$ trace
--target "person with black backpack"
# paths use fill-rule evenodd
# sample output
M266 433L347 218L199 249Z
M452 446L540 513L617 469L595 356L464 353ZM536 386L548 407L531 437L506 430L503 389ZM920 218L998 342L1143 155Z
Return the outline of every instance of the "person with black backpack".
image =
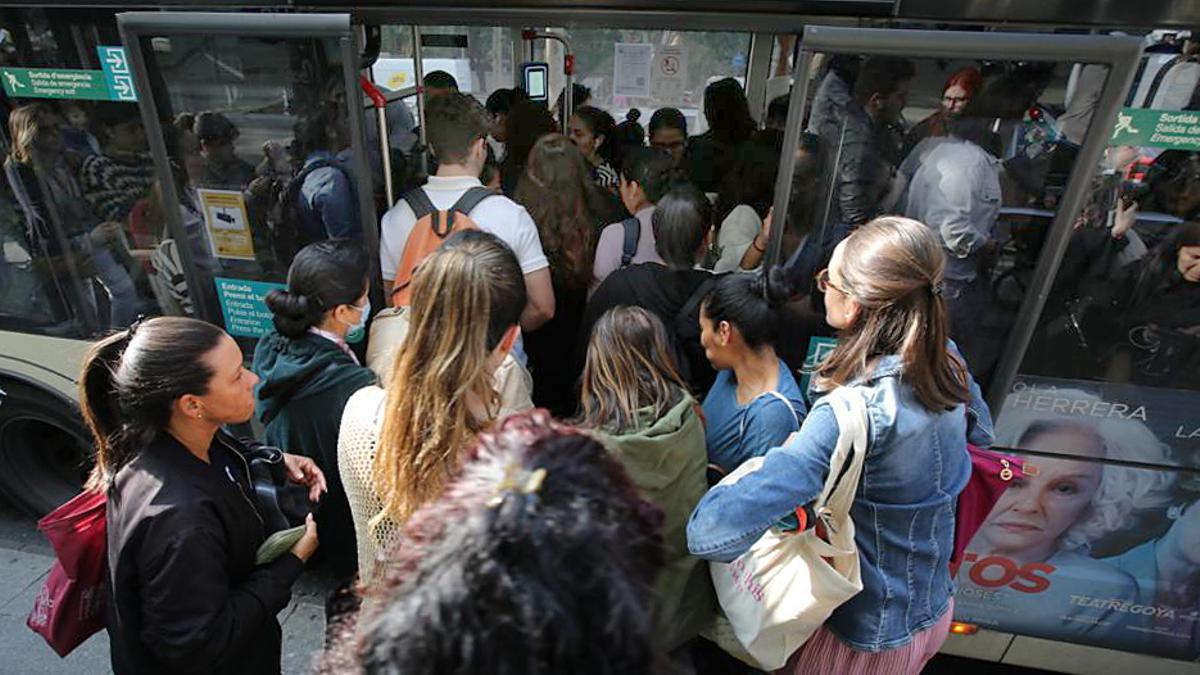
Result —
M601 231L593 265L593 292L612 272L638 263L663 262L656 251L655 235L651 223L656 204L668 190L676 173L673 159L667 151L649 147L635 147L629 149L622 164L619 179L619 192L622 203L630 216L619 222L610 224Z
M712 207L706 196L691 184L679 184L664 195L653 212L652 221L655 249L661 261L645 262L619 269L608 276L591 297L583 318L576 354L578 363L582 363L593 326L606 311L616 306L639 306L658 316L667 328L678 362L680 374L697 395L704 395L716 377L700 343L699 312L701 303L717 278L708 271L697 267L708 247L711 235Z

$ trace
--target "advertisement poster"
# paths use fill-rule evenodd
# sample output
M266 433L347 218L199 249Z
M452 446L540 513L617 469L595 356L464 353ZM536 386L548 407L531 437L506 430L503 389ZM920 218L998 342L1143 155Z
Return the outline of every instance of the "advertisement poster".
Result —
M271 290L287 288L285 284L218 277L214 277L214 281L226 328L229 334L242 337L259 338L266 334L273 325L273 315L265 303L265 297Z
M616 43L614 59L614 97L649 97L651 92L651 76L654 48L652 44L638 43Z
M1023 448L1029 476L1016 480L1001 498L969 546L957 571L956 619L996 630L1188 660L1200 659L1200 505L1200 474L1175 468L1196 465L1196 440L1191 431L1200 426L1200 410L1194 392L1043 378L1019 378L997 416L996 445L1000 448Z
M255 260L255 252L244 197L240 191L205 189L197 190L211 247L217 257L242 260Z

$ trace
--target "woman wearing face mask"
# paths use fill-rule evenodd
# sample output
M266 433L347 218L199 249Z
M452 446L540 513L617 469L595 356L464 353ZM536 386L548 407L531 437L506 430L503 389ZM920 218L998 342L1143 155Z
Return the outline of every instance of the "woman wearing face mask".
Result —
M345 239L332 239L308 245L296 254L289 271L287 289L269 292L265 302L273 314L274 329L258 341L252 368L261 381L255 390L256 415L265 427L266 443L313 458L326 475L330 490L316 516L324 536L320 563L339 581L349 581L357 570L353 523L337 465L337 443L341 412L352 393L376 381L373 372L360 365L347 344L361 341L370 308L368 296L370 261L361 244Z
M376 556L390 545L410 515L437 496L460 468L464 454L477 435L492 424L500 412L500 396L496 391L495 373L510 351L518 333L517 322L527 302L522 272L513 251L492 234L470 230L453 234L421 264L414 277L407 335L396 352L386 390L371 386L356 392L347 403L338 439L338 460L350 503L358 543L360 579L364 584L373 584Z

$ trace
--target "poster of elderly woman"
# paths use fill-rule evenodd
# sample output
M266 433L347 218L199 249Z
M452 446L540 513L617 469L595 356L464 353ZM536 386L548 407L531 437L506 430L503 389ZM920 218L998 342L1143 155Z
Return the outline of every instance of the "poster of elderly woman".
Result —
M1008 396L996 425L996 446L1023 457L1028 475L1014 480L973 539L957 571L956 619L997 630L1193 660L1200 656L1200 510L1200 484L1195 473L1173 468L1195 461L1191 440L1169 433L1172 428L1187 428L1187 408L1194 418L1200 407L1156 404L1153 390L1143 389L1136 398L1120 399L1100 383L1022 380Z

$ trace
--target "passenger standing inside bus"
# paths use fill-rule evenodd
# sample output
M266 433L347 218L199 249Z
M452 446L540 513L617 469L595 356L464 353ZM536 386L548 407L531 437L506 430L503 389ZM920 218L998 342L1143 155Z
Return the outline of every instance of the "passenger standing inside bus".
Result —
M308 245L297 253L288 271L287 288L270 291L265 301L273 316L273 328L257 342L252 368L260 383L255 388L255 415L264 426L266 443L313 459L326 477L329 489L316 516L324 541L318 560L342 588L348 587L357 571L354 525L337 465L338 430L346 401L358 390L375 382L374 373L359 364L348 344L362 341L370 311L368 294L371 269L369 257L359 243L345 239L331 239ZM332 614L327 603L327 618Z
M615 192L618 186L618 174L613 164L616 141L615 135L616 125L612 116L605 111L589 106L576 108L569 125L570 138L579 148L588 163L590 175L599 187Z
M692 138L688 144L687 166L692 181L706 193L716 192L721 182L731 169L739 146L751 137L757 126L749 111L749 105L741 84L732 78L724 78L708 85L704 94L704 112L709 128L705 133Z
M432 100L427 107L427 136L439 164L437 172L422 188L436 209L449 209L471 188L483 186L479 179L486 161L489 120L482 106L469 95L451 93ZM529 299L521 319L522 330L534 330L554 316L555 305L549 264L543 252L536 226L525 209L503 195L486 198L468 215L484 231L492 233L507 244L519 261L525 278L526 295ZM401 200L384 215L381 226L380 262L385 294L389 299L397 268L402 259L405 245L416 223L415 215L405 200ZM525 106L519 104L509 118L510 126L518 117L514 114Z
M650 146L666 151L670 154L676 166L680 166L684 158L687 146L687 121L682 112L675 108L661 108L653 113L649 122L649 142Z
M925 138L947 136L950 132L949 126L952 120L959 116L982 85L982 76L976 68L968 67L957 71L948 78L944 87L939 109L912 127L905 137L902 156L906 157Z
M35 103L16 108L9 116L11 147L4 164L6 177L25 215L27 239L39 255L65 265L67 256L84 255L94 266L96 275L110 296L110 314L99 319L106 325L113 327L128 326L140 313L152 311L151 302L141 298L130 272L135 265L124 242L123 226L119 223L101 220L88 202L78 179L77 158L66 151L62 133L62 120L47 104ZM61 237L66 239L68 250L63 250Z
M338 460L357 534L360 583L371 585L378 554L386 551L411 515L437 496L458 471L463 457L478 434L490 425L501 409L493 375L517 339L519 319L527 301L519 261L501 240L486 232L466 231L454 234L422 263L414 277L408 333L396 354L386 388L367 387L354 394L347 403L338 438Z
M541 138L531 151L525 175L517 190L517 202L525 206L536 223L546 256L549 260L555 300L555 316L538 329L523 335L533 378L533 399L536 406L547 408L561 419L575 413L576 387L579 373L575 368L572 351L563 345L573 345L580 327L592 276L592 264L596 233L600 222L593 209L594 193L599 190L591 180L583 156L572 142L561 135L551 134Z
M938 234L947 257L944 299L949 312L950 332L974 374L986 379L1000 357L1005 343L1003 325L991 317L998 311L992 296L989 272L995 247L995 229L1001 205L1001 174L1004 166L998 156L1001 141L992 130L1001 101L994 101L995 90L986 87L949 126L950 135L931 148L927 142L920 163L907 187L907 198L902 206L906 216L921 221Z
M427 103L437 98L450 94L459 92L459 85L455 77L446 71L438 70L434 70L424 75L423 81L424 95Z
M242 190L254 179L254 167L236 155L235 143L240 134L239 130L227 116L220 112L206 111L195 115L193 130L200 144L200 150L205 162L205 171L200 183L206 187Z
M615 307L601 316L590 335L582 384L582 402L578 425L593 430L613 451L643 494L664 511L663 539L665 558L656 586L655 641L664 652L670 653L697 637L715 616L716 605L707 565L687 552L686 520L707 489L705 474L704 424L699 413L699 406L677 371L665 327L655 315L639 307Z
M502 88L492 92L486 100L485 107L491 119L489 143L495 156L499 161L504 159L507 140L507 118L510 110L517 103L527 98L521 88L506 89Z
M684 184L671 189L653 211L652 221L656 250L661 260L636 264L613 272L597 289L590 299L583 319L577 352L577 362L582 362L591 329L606 311L617 306L641 306L657 315L667 328L681 373L693 392L704 393L712 383L715 375L701 348L698 319L700 303L714 278L708 271L698 267L710 242L712 208L708 199L693 186Z
M101 102L95 109L94 119L100 136L102 152L85 157L80 168L80 176L84 193L96 213L105 220L130 225L130 215L137 203L148 196L153 183L154 166L147 147L146 138L137 106L131 103ZM154 233L156 239L160 233Z
M558 129L547 108L535 102L526 100L514 105L508 115L506 122L506 153L501 165L501 179L504 195L514 198L519 183L524 175L527 161L532 148L542 136L553 133Z
M316 672L321 674L490 675L496 674L649 675L658 671L650 609L654 578L661 562L660 515L640 494L601 442L552 420L542 412L508 418L465 453L470 458L439 499L416 514L387 556L385 582L370 591L358 625L317 661Z
M256 552L266 538L247 464L259 451L222 431L222 425L247 423L253 413L256 376L243 367L243 355L234 340L212 324L188 318L167 317L148 320L96 343L85 358L80 383L81 410L95 440L97 453L90 488L107 492L108 579L107 620L113 671L118 675L179 672L268 675L281 672L281 631L277 616L290 602L291 588L317 546L317 528L310 515L304 535L289 551L266 565L256 565ZM314 502L324 488L324 476L310 459L287 454L282 457L293 481L307 485Z
M921 223L888 216L858 229L837 247L820 285L826 291L826 320L839 331L839 344L814 374L819 391L855 386L864 395L870 420L863 480L858 487L851 510L862 569L863 590L834 611L828 621L791 659L782 672L916 674L938 650L948 634L953 608L949 560L953 548L955 503L971 472L966 440L989 445L990 419L966 368L949 347L945 310L939 295L945 261L938 238ZM840 435L830 404L818 399L797 435L766 453L762 467L735 483L712 488L692 515L687 531L690 551L713 561L730 562L745 552L784 515L813 502L825 483L831 455Z
M721 253L713 268L714 272L721 273L742 269L755 269L765 255L770 231L763 225L773 205L775 184L781 147L772 143L769 136L757 136L740 147L732 170L722 181L716 204L716 216L720 226L718 232L718 246Z
M298 179L300 183L297 208L301 219L296 228L303 244L330 238L362 239L356 195L351 173L350 137L346 119L337 103L326 101L317 105L314 111L301 117L295 128L296 143L304 160Z
M780 308L789 298L789 291L780 271L768 277L760 273L739 272L719 278L702 304L700 316L701 344L709 361L718 372L716 380L704 400L705 433L709 464L714 468L714 478L718 479L734 470L746 460L764 454L771 448L782 445L791 433L798 431L807 411L803 394L790 369L776 354L774 345L779 335L781 321Z
M611 273L628 265L663 261L657 252L652 217L656 205L669 188L676 173L671 157L664 151L652 148L634 148L625 157L619 181L619 192L623 205L636 221L637 235L631 257L626 244L633 222L618 222L609 225L602 230L598 240L593 268L592 290L596 289Z

